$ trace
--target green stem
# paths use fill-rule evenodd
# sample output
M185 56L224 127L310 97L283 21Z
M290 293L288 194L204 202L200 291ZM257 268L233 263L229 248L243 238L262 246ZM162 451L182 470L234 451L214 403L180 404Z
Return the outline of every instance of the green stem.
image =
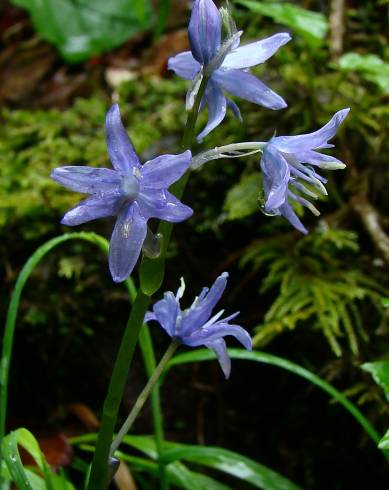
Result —
M160 257L153 259L144 258L140 268L140 288L132 308L122 340L112 375L106 399L104 403L102 419L97 441L96 449L93 460L87 490L106 490L109 483L108 465L110 448L120 405L133 354L151 295L155 293L161 285L164 277L166 254L172 231L172 223L160 222L159 230L163 235L162 251ZM204 77L201 83L192 109L189 113L183 136L182 145L183 149L191 149L195 133L195 127L201 100L205 92L208 78ZM189 171L175 185L171 187L171 191L179 198L182 196L189 176Z
M179 343L173 340L170 344L164 355L158 365L153 372L146 385L140 394L128 416L115 438L110 449L110 457L112 457L131 427L147 400L155 384L161 375L166 365L178 347Z
M162 460L164 438L163 419L163 415L161 410L160 391L160 382L157 382L152 390L150 399L152 412L154 433L158 457L159 477L162 490L168 490L169 486L165 466ZM147 325L143 325L139 339L140 346L146 371L148 377L152 377L151 376L156 367L156 363L152 339Z
M103 406L103 413L96 448L93 459L90 477L88 484L88 490L105 490L109 484L108 477L108 469L109 451L124 390L136 344L146 311L150 301L150 297L139 290L135 299L122 339L112 374L107 396Z

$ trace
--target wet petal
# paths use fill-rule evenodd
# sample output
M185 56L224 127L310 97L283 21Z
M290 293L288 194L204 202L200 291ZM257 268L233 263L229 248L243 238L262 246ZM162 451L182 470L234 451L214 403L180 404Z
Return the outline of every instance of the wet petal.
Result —
M231 360L228 353L225 341L222 338L213 342L207 343L206 347L214 351L216 355L222 370L224 374L226 379L228 379L230 375L231 369Z
M177 317L180 310L179 304L177 300L172 292L167 292L164 294L164 298L156 303L153 308L153 312L156 319L171 338L175 333Z
M106 135L107 147L111 162L115 170L124 173L131 172L134 167L139 167L140 162L129 137L122 123L118 104L114 104L107 113L106 120Z
M346 108L337 112L325 126L318 130L311 133L293 136L282 136L273 138L272 143L281 151L292 153L297 153L303 151L314 149L325 148L329 147L327 142L334 136L338 128L348 114L350 109Z
M197 140L200 141L214 129L222 122L226 114L226 109L227 103L226 98L223 93L217 85L213 83L209 83L207 90L208 118L208 122L206 126L202 131L197 137Z
M147 225L146 221L140 213L138 205L134 202L123 207L117 219L111 238L109 250L109 266L114 282L122 282L131 274L140 254L142 245L146 235L147 229Z
M266 201L265 208L268 211L276 210L284 203L286 198L290 176L290 171L289 166L284 157L269 143L264 149L260 164L264 176L265 194Z
M227 55L222 65L222 68L235 69L242 69L255 66L264 62L269 58L282 46L291 40L290 34L286 33L279 33L265 39L244 45L239 47Z
M62 224L69 226L75 226L93 220L117 215L120 209L122 202L118 194L109 195L98 197L93 196L82 201L66 213L61 221Z
M192 54L189 50L178 54L176 56L169 58L168 63L168 69L173 71L179 76L184 79L190 80L194 79L201 68L199 62L194 59Z
M196 331L189 335L182 338L182 342L186 345L192 347L197 347L201 345L205 345L218 340L226 336L234 336L246 349L251 350L252 348L252 339L246 330L237 325L231 325L227 323L218 323L220 324L210 326Z
M248 72L237 70L227 70L219 69L214 73L212 78L216 82L226 91L234 95L267 108L277 110L287 107L286 102L279 96L252 74Z
M188 29L189 40L193 56L200 64L206 64L212 59L220 45L221 39L221 17L219 12L212 0L195 0L193 7L191 17Z
M142 183L145 187L158 189L167 188L176 181L179 180L189 167L191 162L191 153L189 150L177 155L162 155L146 163L141 167Z
M64 166L55 169L52 171L51 176L55 181L72 190L77 192L93 194L111 192L115 190L119 183L119 177L115 170L104 168L96 168L84 166Z
M283 216L290 222L292 226L302 233L307 235L308 231L297 216L292 207L288 202L285 202L279 209L282 215Z
M194 302L190 308L184 312L180 327L182 335L189 335L198 329L207 322L210 317L215 306L220 299L226 287L227 283L228 273L224 272L214 282L209 291L204 288L200 296Z
M143 188L137 199L142 215L146 220L150 218L156 218L174 223L183 221L189 218L193 214L193 210L188 206L185 205L172 194L166 190L162 189Z

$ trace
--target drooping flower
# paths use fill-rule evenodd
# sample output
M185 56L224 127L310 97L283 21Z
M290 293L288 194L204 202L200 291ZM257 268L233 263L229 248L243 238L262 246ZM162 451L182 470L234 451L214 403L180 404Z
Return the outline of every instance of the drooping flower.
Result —
M191 51L183 52L169 59L168 68L174 71L179 77L196 82L204 69L216 59L215 68L210 77L200 109L208 105L208 124L198 136L198 140L202 139L214 129L223 121L228 105L236 117L241 120L241 116L238 106L224 95L225 92L273 110L285 108L287 105L283 99L252 74L249 69L264 62L274 54L279 48L290 40L291 36L287 33L279 33L265 39L240 46L239 33L232 38L232 42L226 41L222 43L221 35L222 29L222 22L221 15L212 0L195 0L188 30Z
M283 136L273 137L264 148L260 164L264 179L264 192L265 196L264 211L273 215L282 215L298 230L305 234L308 232L295 213L288 200L293 200L308 208L316 215L320 214L313 204L303 197L303 195L316 199L319 194L328 195L324 186L327 180L316 172L313 166L329 170L342 169L346 165L334 157L315 151L321 149L330 148L335 146L327 142L335 135L338 128L349 112L349 108L337 112L325 126L315 132L293 136ZM310 187L305 186L305 181Z
M214 351L226 378L230 376L231 361L228 355L224 336L233 336L248 350L252 350L252 341L248 332L238 325L228 323L239 314L239 311L221 320L224 309L211 317L212 312L216 304L220 299L225 289L227 283L228 273L225 272L218 277L210 289L204 288L189 308L182 310L179 301L183 295L186 286L183 280L176 294L169 291L164 294L164 298L154 304L152 312L146 314L145 321L157 320L171 338L189 347L197 347L203 345Z
M177 155L162 155L142 165L121 121L118 104L114 104L106 115L106 135L107 147L113 169L81 166L65 166L54 169L51 175L54 180L72 190L91 195L65 214L61 222L69 226L75 226L95 219L113 216L118 217L111 237L109 251L109 266L114 282L124 281L131 273L137 261L147 234L147 222L151 217L171 222L180 222L190 217L193 212L191 208L183 204L172 194L167 189L183 175L191 163L191 152L187 151Z

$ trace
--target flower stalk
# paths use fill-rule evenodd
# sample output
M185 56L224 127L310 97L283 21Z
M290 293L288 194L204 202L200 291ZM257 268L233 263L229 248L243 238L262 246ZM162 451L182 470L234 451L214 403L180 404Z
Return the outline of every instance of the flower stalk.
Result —
M110 457L113 457L115 452L121 443L124 437L129 431L151 393L153 388L163 372L166 365L169 361L179 345L179 343L173 340L149 379L146 385L138 397L126 420L117 434L110 448Z

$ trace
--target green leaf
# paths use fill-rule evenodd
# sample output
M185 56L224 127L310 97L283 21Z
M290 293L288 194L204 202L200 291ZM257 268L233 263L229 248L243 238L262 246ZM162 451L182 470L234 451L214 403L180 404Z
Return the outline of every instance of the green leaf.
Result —
M192 471L182 463L177 461L169 463L166 467L166 470L170 483L179 488L186 490L233 490L228 486L223 484L205 475ZM136 456L133 456L121 450L116 453L117 457L126 462L134 469L146 472L157 477L159 476L159 467L158 462ZM156 446L153 438L148 436L126 436L124 442L131 446L148 455L151 459L157 460L157 455ZM95 442L97 434L88 434L76 438L71 441L74 444L79 445L79 448L93 453L95 447L88 444L83 444L86 442Z
M366 363L361 366L363 370L369 372L372 376L375 382L383 388L387 399L389 402L389 361L376 361L378 362Z
M377 85L385 95L389 93L389 63L383 61L379 56L371 54L360 54L351 52L343 55L339 60L340 69L344 71L356 71L365 79Z
M258 195L260 191L262 182L262 177L261 173L257 172L250 175L243 176L239 182L239 183L232 187L227 194L224 206L225 211L227 211L229 220L244 218L259 210L257 205Z
M272 18L276 22L288 26L294 32L302 36L308 44L314 47L320 46L325 38L328 27L328 23L326 18L323 14L302 8L289 3L267 3L258 1L246 0L238 0L238 2L253 11Z
M389 429L379 443L378 448L384 450L389 450Z
M297 490L301 487L299 487L274 471L240 454L218 447L207 447L183 445L179 444L175 445L169 443L170 448L163 452L162 460L166 463L178 460L183 460L210 467L236 477L257 487L266 490Z
M243 349L228 349L229 356L233 359L247 360L257 362L273 365L289 371L308 380L326 392L346 409L359 423L369 435L374 442L378 444L380 440L380 436L371 424L354 404L343 394L331 385L309 370L286 359L262 352L256 351L250 352ZM215 354L208 349L197 349L173 357L168 364L168 368L178 365L195 362L207 361L216 359ZM389 454L384 452L385 458L389 460Z
M135 34L150 27L152 16L150 0L93 0L93 2L86 0L12 0L12 3L25 8L29 11L34 26L42 38L52 43L56 46L67 61L76 62L84 60L90 57L107 51L118 46Z

